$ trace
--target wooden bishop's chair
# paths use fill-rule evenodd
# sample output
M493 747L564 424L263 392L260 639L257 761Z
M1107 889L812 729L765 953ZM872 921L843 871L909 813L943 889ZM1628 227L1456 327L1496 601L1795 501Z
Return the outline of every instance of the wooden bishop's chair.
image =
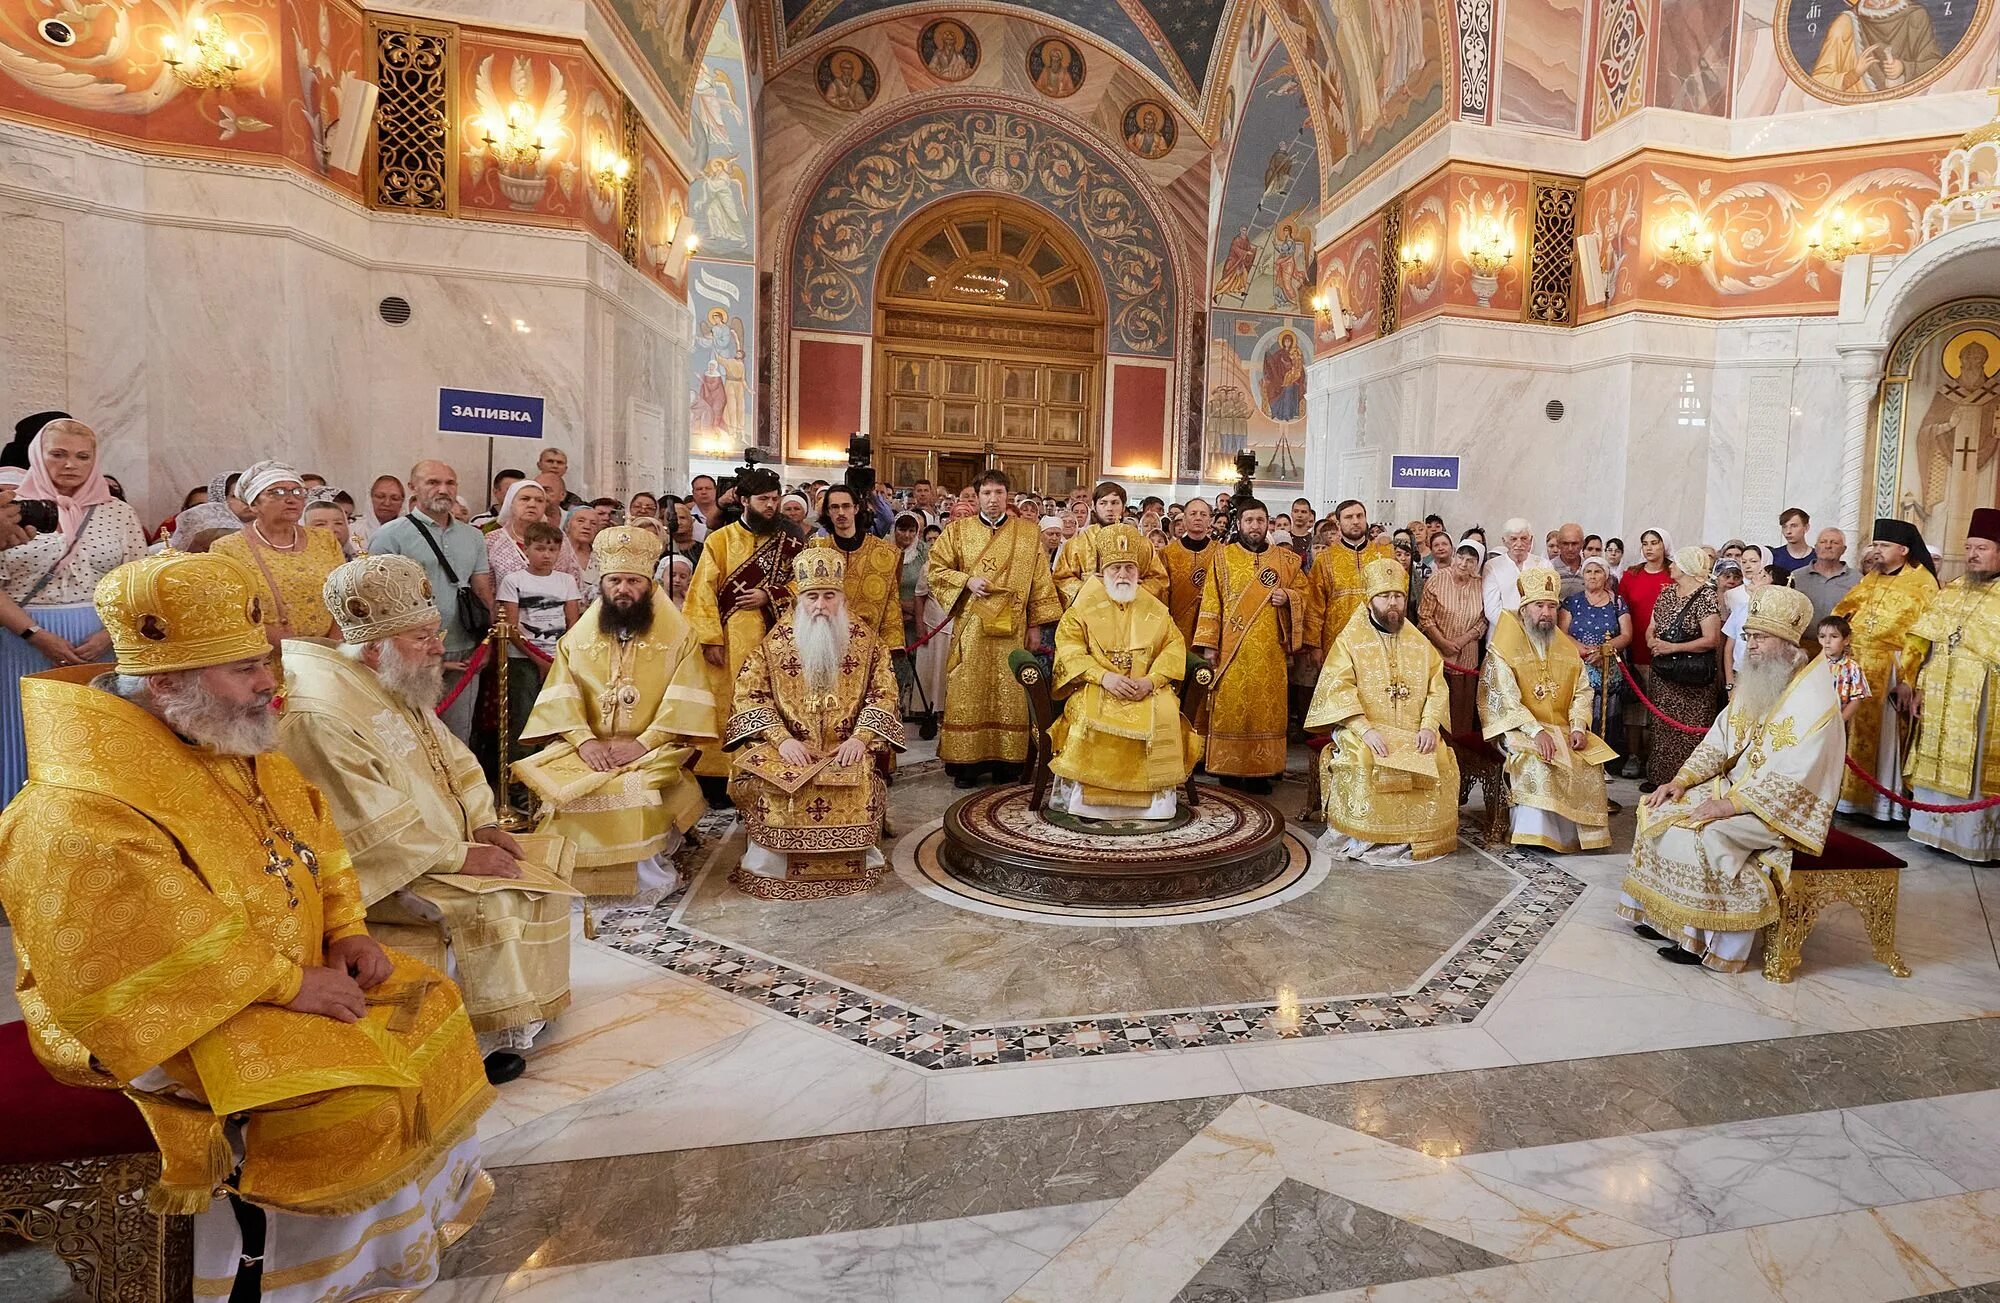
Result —
M0 1023L0 1116L8 1120L0 1129L0 1232L51 1244L80 1287L97 1303L175 1303L190 1297L192 1288L192 1221L186 1217L162 1217L147 1210L145 1192L160 1172L160 1155L137 1107L117 1089L70 1086L54 1079L33 1055L25 1022Z
M1895 947L1900 870L1907 863L1882 847L1837 828L1830 828L1821 855L1795 854L1788 883L1779 888L1780 920L1765 929L1764 975L1769 982L1790 982L1801 961L1803 947L1822 912L1830 905L1846 901L1862 916L1874 958L1898 978L1911 975Z
M1049 735L1062 710L1053 697L1049 667L1038 657L1024 649L1009 653L1009 669L1026 692L1030 711L1030 751L1027 770L1031 783L1030 809L1040 812L1045 806L1051 778L1050 766L1055 752ZM1214 682L1214 668L1207 659L1189 652L1180 690L1181 715L1191 726L1198 718ZM1184 802L1191 807L1197 803L1197 785L1191 771L1183 793Z

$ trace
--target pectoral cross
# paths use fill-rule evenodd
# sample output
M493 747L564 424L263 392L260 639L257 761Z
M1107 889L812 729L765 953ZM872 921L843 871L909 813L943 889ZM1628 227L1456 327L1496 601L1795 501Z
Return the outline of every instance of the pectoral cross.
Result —
M1390 680L1387 692L1388 697L1393 701L1399 703L1409 698L1412 694L1410 687L1403 681L1398 678Z
M261 841L268 855L262 871L281 880L287 893L289 906L296 909L300 903L295 884L289 871L295 861L278 853L274 838L267 836Z
M1542 678L1534 685L1533 694L1538 700L1547 698L1555 694L1556 688L1547 678Z

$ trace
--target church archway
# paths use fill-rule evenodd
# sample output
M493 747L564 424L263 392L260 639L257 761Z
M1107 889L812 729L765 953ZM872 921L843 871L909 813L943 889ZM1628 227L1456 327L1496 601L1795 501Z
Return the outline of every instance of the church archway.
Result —
M906 221L891 243L878 277L873 356L878 468L898 485L925 478L955 490L991 463L1006 468L1018 489L1064 495L1096 474L1095 438L1102 402L1104 293L1087 252L1062 224L1034 205L1000 196L968 195L936 205Z

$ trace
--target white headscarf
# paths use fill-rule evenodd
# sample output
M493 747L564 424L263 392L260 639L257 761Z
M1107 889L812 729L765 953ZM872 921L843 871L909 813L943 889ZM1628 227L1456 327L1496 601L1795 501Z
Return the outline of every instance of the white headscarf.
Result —
M275 460L262 460L254 463L243 471L236 488L236 496L246 503L252 503L263 492L280 484L293 483L303 487L303 480L299 473L290 466Z

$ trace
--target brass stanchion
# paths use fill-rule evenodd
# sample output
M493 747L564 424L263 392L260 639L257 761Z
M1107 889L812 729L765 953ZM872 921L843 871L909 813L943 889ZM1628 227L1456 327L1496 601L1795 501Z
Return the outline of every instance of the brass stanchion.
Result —
M495 806L502 828L510 832L524 831L533 827L533 821L513 807L509 794L512 760L509 691L511 665L510 648L512 631L503 614L496 610L489 636L492 646L490 655L496 667L496 680L497 746L494 785Z

